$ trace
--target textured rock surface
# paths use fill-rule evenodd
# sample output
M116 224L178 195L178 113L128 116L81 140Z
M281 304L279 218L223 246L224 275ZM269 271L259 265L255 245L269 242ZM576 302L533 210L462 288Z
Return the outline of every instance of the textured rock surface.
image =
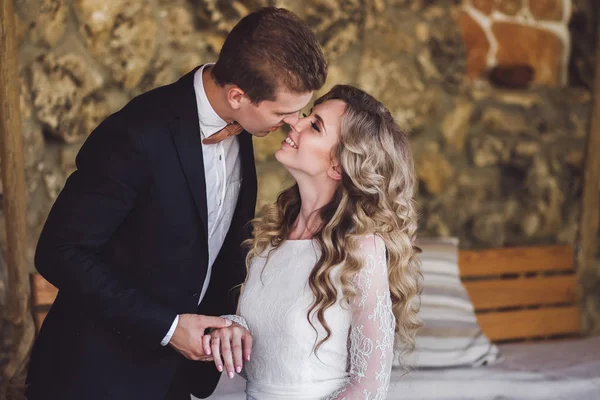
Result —
M44 0L41 5L35 27L32 33L32 39L36 40L36 39L49 46L55 46L64 35L66 30L66 23L68 12L67 0Z
M484 1L465 0L463 12L459 20L467 48L468 77L472 79L482 78L499 70L501 75L500 82L505 85L522 87L531 83L540 85L563 86L567 84L568 57L570 52L571 42L568 31L568 26L572 4L571 0L538 0L530 1L516 0Z
M572 21L567 26L564 0L472 0L464 2L487 21L497 20L498 13L507 17L486 31L460 1L424 0L309 0L305 2L286 0L221 1L215 0L24 0L17 2L21 76L21 103L32 252L48 210L74 166L74 159L84 139L101 120L141 92L169 83L199 64L215 60L227 32L248 12L263 5L286 6L305 19L320 39L330 63L328 80L320 95L336 83L349 83L362 87L384 102L411 134L419 181L418 203L421 209L420 235L460 237L462 248L576 242L582 186L582 167L591 101L589 87L593 70L589 49L594 49L593 1L572 0ZM254 142L259 175L259 206L274 201L278 192L292 183L290 176L272 157L285 134L282 130ZM494 71L492 85L483 79L473 81L467 78L487 76L491 60L498 64L525 63L534 70L531 88L511 89L497 86L498 82L512 82L511 69ZM595 321L600 321L600 274L590 270L584 303ZM499 45L492 48L485 32L494 33ZM565 64L564 55L571 48L574 56ZM559 27L559 34L541 28L545 26ZM563 40L568 27L573 35L569 41ZM527 68L517 78L529 78ZM515 17L526 22L515 24Z
M76 0L73 5L79 20L81 34L91 55L112 72L112 77L126 88L131 89L137 85L148 68L155 51L157 40L157 22L152 5L149 1L143 0L109 1L99 0Z
M79 123L84 121L88 116L82 108L86 97L105 83L102 76L87 65L85 58L75 54L68 54L61 56L55 56L52 52L40 57L30 67L32 98L37 117L52 134L61 138L66 142L71 143L79 140L89 133L79 129Z

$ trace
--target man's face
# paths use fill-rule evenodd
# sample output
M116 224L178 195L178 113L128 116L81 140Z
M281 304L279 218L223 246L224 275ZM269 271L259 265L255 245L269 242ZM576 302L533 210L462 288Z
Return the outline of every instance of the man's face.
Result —
M263 137L279 128L284 124L294 125L298 120L299 113L308 103L312 99L313 92L301 93L293 93L281 90L277 92L275 101L264 100L257 105L250 102L249 98L244 98L240 105L236 117L236 121L247 131L257 137Z

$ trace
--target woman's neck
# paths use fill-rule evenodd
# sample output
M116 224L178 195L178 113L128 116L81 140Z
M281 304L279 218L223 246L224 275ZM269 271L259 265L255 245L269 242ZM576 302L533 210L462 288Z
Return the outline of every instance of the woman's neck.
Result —
M298 216L289 234L289 239L295 240L302 239L311 239L320 227L322 222L320 215L319 210L330 202L334 195L337 186L335 182L328 179L322 182L297 180L301 201L301 208Z

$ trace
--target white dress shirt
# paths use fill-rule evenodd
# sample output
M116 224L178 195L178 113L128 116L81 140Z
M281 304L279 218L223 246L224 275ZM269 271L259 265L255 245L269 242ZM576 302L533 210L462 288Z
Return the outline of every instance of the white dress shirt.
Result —
M242 179L241 170L241 161L239 155L239 143L237 135L216 144L202 145L202 151L206 185L206 196L208 216L208 251L209 259L207 273L204 282L198 282L202 287L198 305L202 301L209 284L213 264L219 253L231 224L241 188ZM213 109L206 95L203 84L202 75L205 67L214 64L205 64L194 74L194 84L200 127L201 139L211 136L224 128L227 124ZM178 324L179 316L177 316L168 332L161 342L163 346L168 344Z

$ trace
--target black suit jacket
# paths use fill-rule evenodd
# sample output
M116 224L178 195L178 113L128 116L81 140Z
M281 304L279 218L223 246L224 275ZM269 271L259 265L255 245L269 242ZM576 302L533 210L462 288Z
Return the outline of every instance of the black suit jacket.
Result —
M256 178L251 137L246 131L239 135L243 183L231 226L214 266L209 288L200 306L198 302L208 263L206 187L192 71L175 83L140 95L118 112L110 116L93 131L82 147L76 159L77 169L68 179L50 213L38 243L35 259L37 270L59 289L59 293L43 324L33 350L27 382L28 399L164 399L170 385L176 381L184 393L189 390L199 397L207 397L214 389L220 376L213 364L187 361L169 346L163 347L159 345L177 314L192 313L219 315L235 313L238 292L233 288L245 279L244 252L240 243L249 236L248 221L253 217L256 200Z

